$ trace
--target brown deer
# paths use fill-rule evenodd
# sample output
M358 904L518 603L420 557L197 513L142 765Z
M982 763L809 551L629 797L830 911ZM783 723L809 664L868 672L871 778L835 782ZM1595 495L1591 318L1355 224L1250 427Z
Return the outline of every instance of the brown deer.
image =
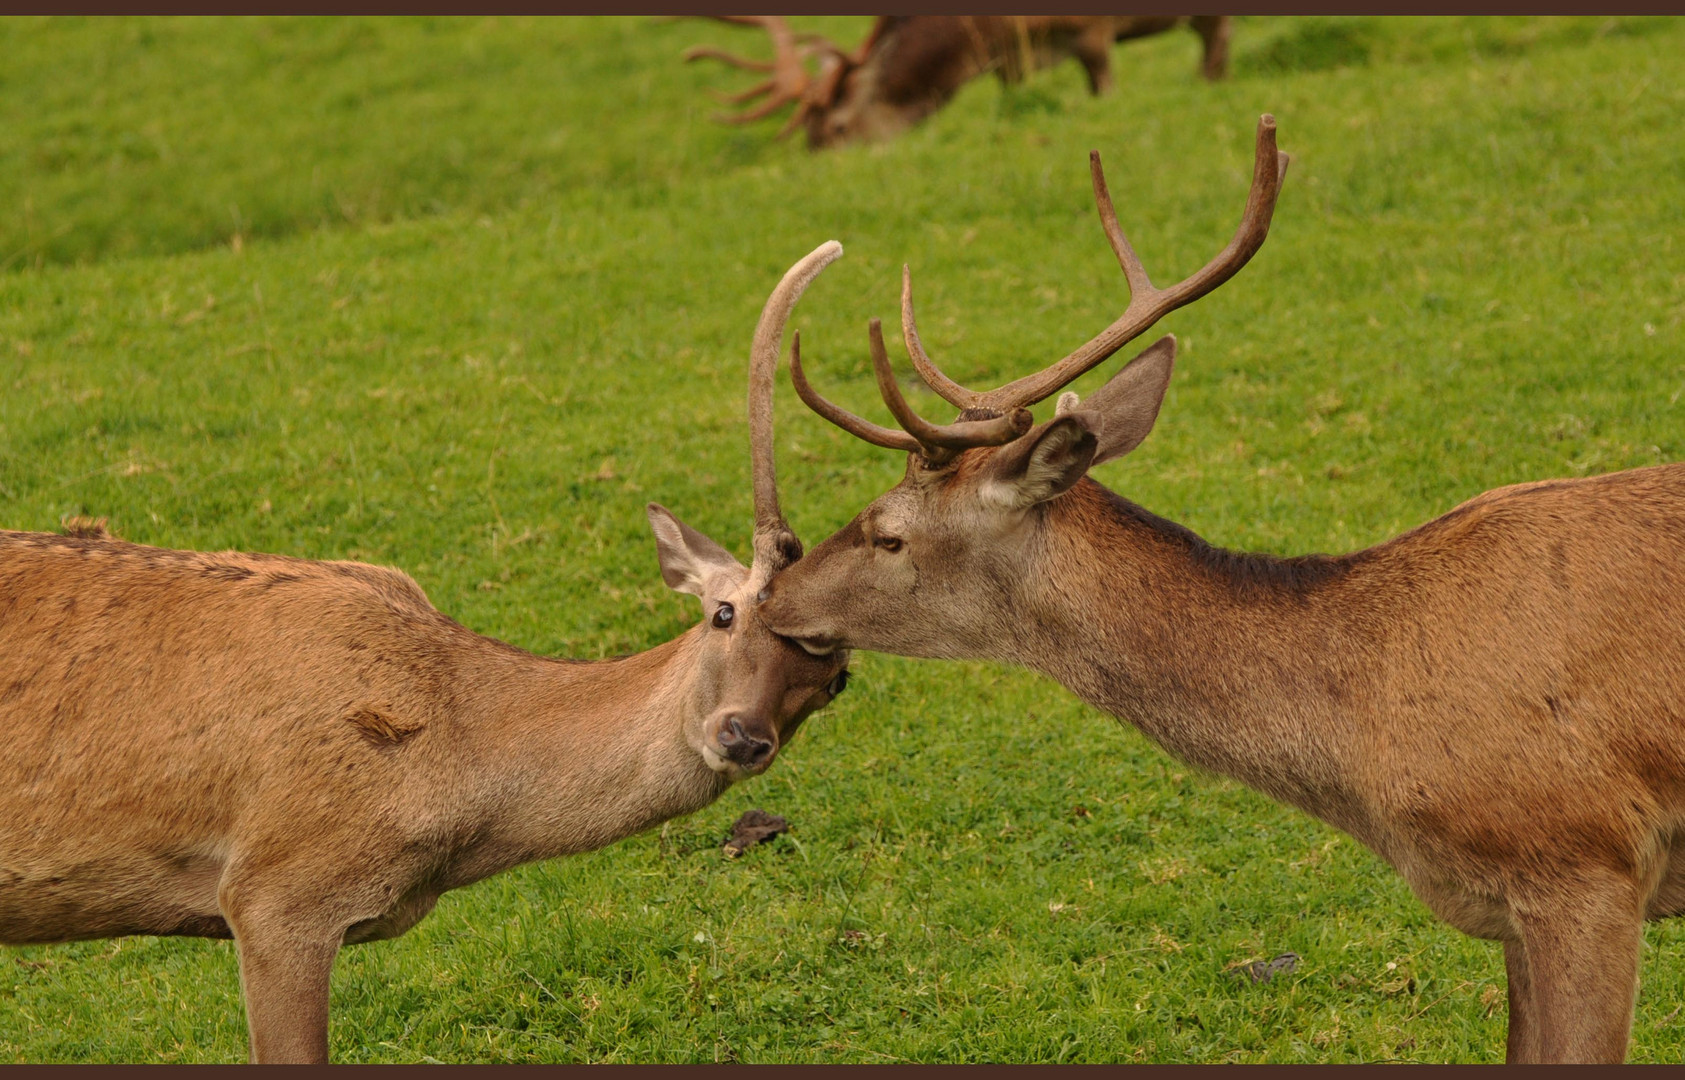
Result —
M470 631L435 610L413 580L392 568L254 554L171 551L122 542L105 535L0 532L0 725L0 941L17 944L136 934L232 937L237 945L253 1061L326 1061L330 970L341 945L399 936L426 915L441 894L528 861L592 850L713 802L733 781L762 772L804 719L840 693L847 680L847 653L815 657L770 633L755 615L755 594L802 550L780 513L773 460L771 390L785 319L804 288L842 249L832 241L795 264L768 299L753 340L749 393L755 515L754 558L750 567L655 503L647 508L666 584L701 598L705 620L676 639L640 654L592 663L544 658Z
M765 96L766 101L739 113L716 118L735 125L761 119L794 102L795 109L778 136L803 128L810 150L851 142L889 139L943 107L965 83L991 70L1006 84L1018 84L1029 72L1051 67L1069 55L1083 64L1093 94L1103 94L1113 87L1109 53L1115 41L1152 35L1186 23L1198 33L1205 47L1201 71L1208 80L1225 76L1231 24L1229 16L1124 16L881 16L857 48L848 51L816 34L794 34L780 16L726 16L727 21L762 27L775 47L773 61L755 61L701 45L686 51L686 60L713 59L770 77L740 93L720 96L726 103L743 104ZM807 60L818 58L818 75L809 72Z
M1622 1061L1630 1032L1644 921L1685 912L1685 463L1498 488L1390 541L1347 555L1286 558L1221 550L1086 478L1089 468L1135 449L1152 429L1171 375L1175 339L1160 338L1085 400L1062 394L1053 418L1032 427L1028 411L1150 327L1235 274L1264 241L1285 168L1268 115L1259 124L1254 177L1242 225L1227 248L1187 281L1155 289L1118 225L1096 154L1091 169L1101 220L1132 294L1126 311L1104 332L1043 371L982 394L945 378L920 345L907 276L902 281L904 343L927 384L962 412L952 425L924 421L900 397L876 321L869 328L880 392L904 431L872 425L816 395L792 350L792 380L810 408L870 443L910 453L904 479L769 586L760 617L819 656L837 648L1016 662L1047 675L1194 765L1241 781L1350 833L1390 862L1434 913L1464 932L1503 943L1508 980L1510 1061Z

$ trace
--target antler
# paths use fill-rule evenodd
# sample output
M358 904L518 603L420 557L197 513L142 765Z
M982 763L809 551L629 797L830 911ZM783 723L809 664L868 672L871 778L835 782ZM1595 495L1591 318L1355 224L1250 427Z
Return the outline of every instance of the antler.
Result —
M776 481L773 430L773 387L783 333L790 313L804 291L824 268L844 253L841 244L829 240L791 267L770 295L758 321L751 350L748 398L755 516L753 572L769 575L801 557L802 546L781 513Z
M771 39L776 54L772 62L752 60L706 46L692 47L683 55L687 62L703 59L714 59L744 70L771 73L772 77L736 94L714 94L718 99L729 104L742 104L763 96L769 96L765 102L736 114L719 114L714 118L723 123L742 124L765 118L793 101L798 107L779 133L781 138L799 125L818 98L834 93L832 78L819 95L804 62L808 49L798 48L798 41L810 44L810 49L847 56L839 47L816 34L795 35L780 16L714 16L722 21L762 27Z
M1008 414L982 418L964 416L953 424L937 425L923 419L906 403L895 380L882 336L881 320L871 319L868 325L873 364L881 396L904 430L896 431L867 421L838 407L818 394L807 381L800 362L799 334L792 343L791 376L799 397L815 412L843 429L876 445L920 454L931 467L943 465L970 447L1006 444L1027 432L1033 421L1027 409L1012 409Z
M905 345L921 377L937 393L958 408L1001 413L1040 402L1109 357L1170 312L1197 299L1224 283L1246 264L1264 242L1290 157L1277 151L1274 118L1267 113L1260 118L1257 132L1254 176L1241 222L1229 244L1201 270L1176 285L1161 289L1153 286L1142 264L1118 224L1097 151L1090 152L1092 180L1101 222L1131 291L1126 311L1100 334L1048 368L988 392L973 391L946 377L925 352L919 338L913 308L909 270L903 270L902 316Z

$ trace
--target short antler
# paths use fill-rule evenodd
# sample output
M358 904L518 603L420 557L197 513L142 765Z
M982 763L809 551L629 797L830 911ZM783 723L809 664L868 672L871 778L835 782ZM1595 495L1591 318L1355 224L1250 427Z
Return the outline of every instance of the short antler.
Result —
M1162 289L1154 287L1139 259L1118 224L1097 151L1091 153L1092 179L1101 222L1131 291L1126 311L1100 334L1048 368L988 392L975 392L949 379L926 354L919 339L911 295L910 274L904 267L902 305L904 341L916 368L929 386L956 407L1000 413L1040 402L1109 357L1172 311L1201 297L1225 282L1246 264L1264 242L1289 159L1276 149L1274 117L1265 113L1258 124L1254 176L1241 223L1227 247L1198 272L1178 284Z
M749 414L755 520L754 543L754 572L771 574L801 556L801 544L782 516L777 488L773 428L773 389L782 338L789 314L804 291L824 268L844 253L841 244L829 240L791 267L771 293L757 324L751 351L749 379Z

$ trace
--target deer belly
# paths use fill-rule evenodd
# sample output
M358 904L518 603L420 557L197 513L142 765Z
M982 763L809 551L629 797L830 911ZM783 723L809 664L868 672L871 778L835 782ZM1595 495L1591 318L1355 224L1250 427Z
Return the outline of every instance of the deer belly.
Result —
M1652 920L1685 915L1685 844L1676 837L1671 840L1668 846L1668 857L1663 869L1661 877L1646 906L1646 918Z
M387 911L378 916L356 922L344 932L343 943L347 945L399 937L429 913L435 905L440 894L434 888L419 888L406 894Z
M218 909L216 895L222 869L222 860L198 854L159 856L119 856L54 863L44 859L11 859L0 849L0 941L8 944L47 943L136 934L193 936L226 938L232 936Z

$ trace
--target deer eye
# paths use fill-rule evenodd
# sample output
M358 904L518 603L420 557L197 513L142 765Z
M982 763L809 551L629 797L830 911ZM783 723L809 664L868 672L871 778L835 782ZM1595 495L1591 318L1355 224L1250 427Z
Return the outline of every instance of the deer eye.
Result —
M733 605L726 603L722 603L711 618L711 625L719 629L729 629L733 622L735 613Z
M846 688L850 679L850 673L848 669L843 669L831 680L826 689L828 694L833 698L841 694Z
M900 538L888 536L879 536L874 538L874 545L886 551L891 553L899 551L902 547L903 542Z

